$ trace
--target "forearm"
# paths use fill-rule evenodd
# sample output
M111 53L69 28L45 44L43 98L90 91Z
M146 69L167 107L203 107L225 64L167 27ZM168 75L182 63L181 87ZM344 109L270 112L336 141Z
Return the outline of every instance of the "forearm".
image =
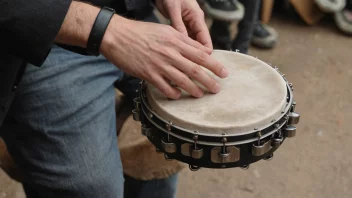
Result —
M55 39L56 43L69 45L81 47L85 48L89 37L89 35L95 20L100 10L99 8L82 2L73 1L70 7L62 25Z

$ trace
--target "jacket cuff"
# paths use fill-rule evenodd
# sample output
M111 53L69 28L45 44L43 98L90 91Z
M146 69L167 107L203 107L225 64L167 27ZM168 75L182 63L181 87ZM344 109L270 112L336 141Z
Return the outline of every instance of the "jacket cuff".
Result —
M12 42L8 45L10 53L23 59L29 63L38 66L42 65L49 53L53 43L59 31L71 4L72 0L40 0L22 3L18 3L19 0L12 0L13 5L9 7L15 15L16 20L12 21L11 29L9 27L7 33L9 38L6 42Z

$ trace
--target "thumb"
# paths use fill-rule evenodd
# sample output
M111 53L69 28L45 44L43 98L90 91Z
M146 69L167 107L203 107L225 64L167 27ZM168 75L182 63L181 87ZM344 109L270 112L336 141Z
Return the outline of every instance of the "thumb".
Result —
M178 6L175 8L169 9L169 15L172 27L174 28L181 33L187 36L188 36L188 33L185 25L182 18L182 12L180 7Z

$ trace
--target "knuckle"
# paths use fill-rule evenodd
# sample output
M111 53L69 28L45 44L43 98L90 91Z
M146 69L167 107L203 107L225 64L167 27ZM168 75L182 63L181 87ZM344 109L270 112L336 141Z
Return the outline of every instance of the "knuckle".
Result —
M167 96L170 96L171 94L169 87L165 86L162 86L159 88L162 93Z
M191 71L191 76L195 77L200 75L201 71L202 73L202 68L198 65L194 64L196 65L192 66Z
M207 57L208 59L208 54L202 51L200 51L199 54L198 58L200 62L200 64L202 64L206 63Z
M198 12L197 11L197 16L202 17L200 18L204 18L205 14L204 13L200 8Z
M188 80L186 76L181 76L183 77L178 78L176 82L177 85L182 88L185 88L187 85Z

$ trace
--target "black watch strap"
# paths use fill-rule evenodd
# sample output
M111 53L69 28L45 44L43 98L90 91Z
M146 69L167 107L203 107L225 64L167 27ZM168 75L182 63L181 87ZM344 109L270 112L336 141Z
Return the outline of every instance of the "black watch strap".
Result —
M107 7L103 7L100 11L94 23L88 39L87 46L87 50L86 48L87 53L88 53L92 55L98 56L100 55L99 48L106 30L112 17L115 14L115 10L111 8Z

